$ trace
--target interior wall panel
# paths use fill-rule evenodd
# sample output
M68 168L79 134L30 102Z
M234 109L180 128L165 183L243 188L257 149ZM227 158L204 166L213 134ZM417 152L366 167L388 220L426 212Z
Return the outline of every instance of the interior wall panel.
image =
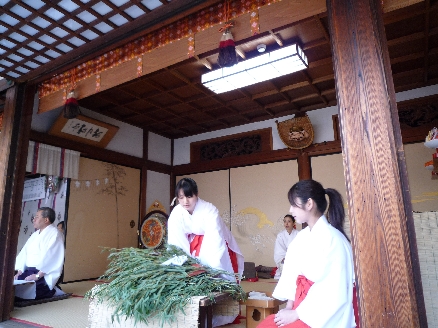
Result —
M329 155L314 157L311 158L312 174L312 178L322 184L324 188L331 188L335 189L340 192L343 199L344 206L346 217L344 229L348 237L351 239L349 219L348 218L348 209L347 196L344 173L342 154L333 154Z
M172 200L170 198L170 175L161 173L148 170L147 173L147 180L146 203L146 207L147 211L151 206L153 206L155 201L157 201L164 207L166 214L170 214L170 204Z
M411 196L413 211L418 212L438 211L438 180L431 180L431 171L424 168L424 163L432 160L432 155L435 151L435 149L425 147L423 143L416 143L414 144L409 144L404 146Z
M246 262L253 262L257 265L274 267L275 263L273 258L276 235L283 229L283 218L289 211L290 205L287 198L287 192L294 183L298 181L298 166L296 160L237 168L231 169L231 193L232 231L243 253Z
M139 210L140 170L102 162L85 158L80 159L79 179L71 181L66 241L66 250L64 272L64 282L98 277L104 273L107 268L107 252L102 253L102 247L119 248L137 246L137 226ZM135 223L131 228L131 221ZM100 184L95 184L97 179Z

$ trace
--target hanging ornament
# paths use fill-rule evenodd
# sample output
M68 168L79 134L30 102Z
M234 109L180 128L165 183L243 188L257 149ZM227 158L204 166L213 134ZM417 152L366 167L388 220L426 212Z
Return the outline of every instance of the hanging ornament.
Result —
M51 176L47 176L47 191L48 193L52 193L56 190L58 182L58 178L54 176L50 175Z
M75 118L80 114L81 114L78 102L77 101L77 96L75 92L76 84L76 68L74 68L71 74L71 86L67 95L65 105L64 103L63 114L64 118L70 119Z
M80 110L79 105L77 101L75 92L76 91L72 90L68 93L67 98L63 110L63 114L64 118L70 119L75 118L81 113Z
M232 22L226 22L224 27L218 31L223 32L219 46L218 64L222 67L230 67L237 64L237 57L236 53L234 40L229 28L234 26Z
M219 32L223 33L221 39L219 46L218 64L222 67L230 67L237 64L237 57L236 53L234 40L232 35L229 29L234 26L234 22L229 21L230 4L229 0L226 0L224 8L225 12L225 21L224 26L219 29Z

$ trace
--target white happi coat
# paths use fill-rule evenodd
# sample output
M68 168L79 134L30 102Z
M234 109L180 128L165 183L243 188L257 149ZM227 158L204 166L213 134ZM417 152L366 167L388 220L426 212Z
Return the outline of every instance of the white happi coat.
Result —
M44 278L49 288L53 289L61 275L64 262L64 252L65 252L63 235L57 228L52 225L49 225L40 232L40 230L35 231L30 237L16 258L15 270L20 270L23 272L29 267L35 267L39 270L45 273Z
M325 216L321 216L311 230L307 227L299 233L290 246L285 259L282 275L274 291L273 296L279 299L295 299L297 275L302 275L314 283L310 288L305 298L296 309L300 320L313 328L349 328L356 327L352 301L353 293L354 271L351 245L342 233L329 224ZM294 252L291 250L300 250Z
M197 202L192 215L179 204L172 210L168 220L168 243L182 248L186 253L190 255L190 240L189 239L191 234L204 236L198 259L204 264L216 269L225 270L229 272L234 272L228 252L228 247L236 253L238 265L238 273L242 275L244 266L244 259L236 241L221 217L216 207L210 203L198 198ZM234 280L233 276L226 279Z
M277 236L274 249L274 260L277 265L278 268L281 263L281 261L285 258L288 247L298 233L297 229L293 229L290 234L285 230L281 231Z

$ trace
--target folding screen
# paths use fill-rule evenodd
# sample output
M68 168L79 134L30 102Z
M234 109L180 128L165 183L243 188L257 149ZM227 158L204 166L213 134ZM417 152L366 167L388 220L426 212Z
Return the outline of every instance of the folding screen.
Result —
M103 274L107 267L107 259L108 253L102 253L102 247L120 248L125 247L137 247L137 227L139 212L140 170L98 161L84 158L80 158L79 179L71 181L68 215L68 226L66 238L66 251L64 272L64 281L70 281L98 277Z
M298 163L294 160L282 162L236 168L230 169L231 199L231 214L232 231L244 255L246 262L253 262L257 265L274 267L275 263L273 258L276 235L283 229L283 218L289 211L290 205L287 198L287 192L294 183L298 181Z

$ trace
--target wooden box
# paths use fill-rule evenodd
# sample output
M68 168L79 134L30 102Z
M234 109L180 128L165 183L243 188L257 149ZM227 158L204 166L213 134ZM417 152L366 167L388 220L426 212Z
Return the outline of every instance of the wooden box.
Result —
M269 300L263 300L249 299L245 302L239 303L246 306L246 328L256 328L261 322L264 319L269 315L277 313L281 304L286 303L286 301L282 301L277 299ZM272 297L272 293L266 293L267 296Z

